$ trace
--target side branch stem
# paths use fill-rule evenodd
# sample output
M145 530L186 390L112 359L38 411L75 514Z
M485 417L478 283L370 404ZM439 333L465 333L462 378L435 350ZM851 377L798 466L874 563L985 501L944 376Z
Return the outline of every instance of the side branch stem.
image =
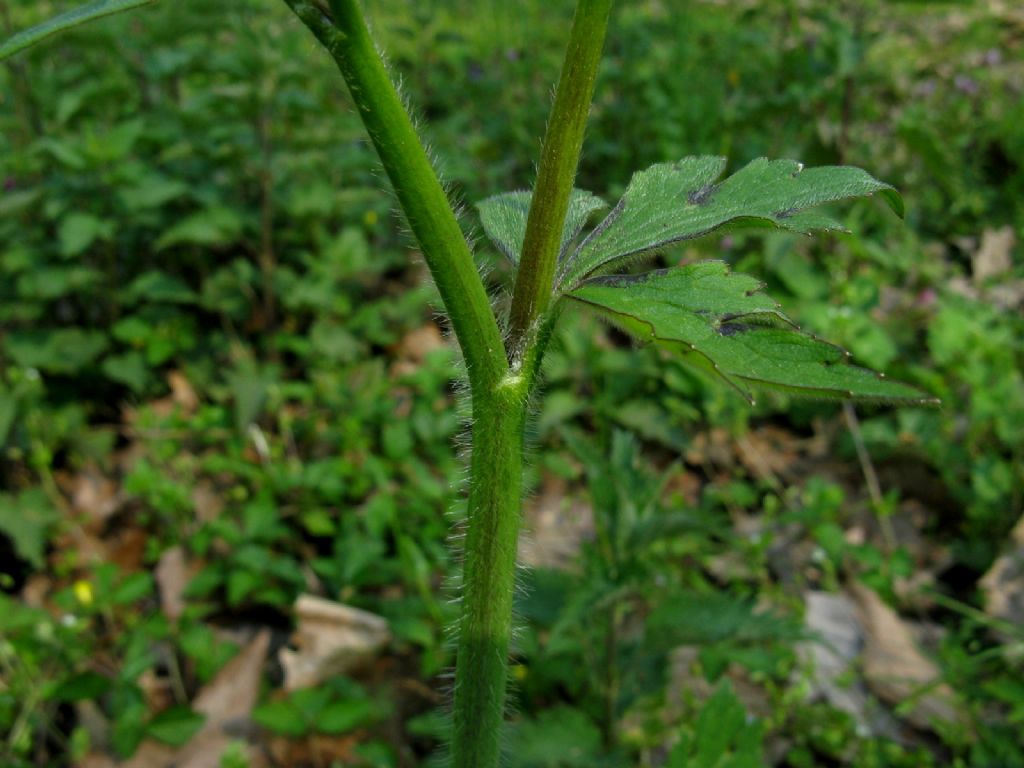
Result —
M612 0L578 0L569 41L543 146L537 179L533 194L519 267L517 272L510 317L509 355L512 360L518 360L529 345L537 318L548 310L564 224L581 151L598 68L604 44Z

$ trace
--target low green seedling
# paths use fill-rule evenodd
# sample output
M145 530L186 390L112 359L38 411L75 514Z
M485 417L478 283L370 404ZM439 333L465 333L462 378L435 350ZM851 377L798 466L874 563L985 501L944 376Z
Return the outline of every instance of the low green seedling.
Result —
M613 274L674 244L739 227L807 234L841 228L816 208L825 204L878 193L898 215L902 200L892 187L850 166L805 169L796 161L758 159L728 177L724 158L702 155L657 165L635 175L613 208L594 195L573 188L613 0L578 0L533 190L490 197L478 206L485 232L516 269L509 313L495 311L454 210L366 26L358 0L284 0L336 61L438 288L465 362L472 403L472 451L451 742L452 762L456 768L490 768L499 762L511 629L517 541L521 518L524 433L537 402L542 363L553 328L566 308L590 310L640 339L673 351L695 369L724 382L752 402L754 390L774 390L793 395L897 404L924 404L935 402L921 391L851 364L845 351L800 331L754 278L734 273L722 262L693 263L642 273ZM725 691L710 701L695 736L673 754L673 765L696 757L698 764L713 764L724 748L733 750L729 765L749 765L759 750L756 728L729 747L712 727L719 711L742 726L742 717ZM0 59L77 23L144 4L138 0L98 0L0 46ZM588 230L591 217L607 209L603 218ZM135 379L127 367L115 373Z

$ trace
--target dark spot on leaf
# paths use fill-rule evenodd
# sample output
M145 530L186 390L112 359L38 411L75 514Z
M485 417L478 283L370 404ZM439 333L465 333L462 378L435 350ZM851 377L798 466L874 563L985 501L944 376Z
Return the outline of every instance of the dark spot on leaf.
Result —
M718 326L717 330L720 335L730 337L738 334L752 331L757 329L757 326L747 323L735 323L725 322Z
M783 219L788 218L797 213L798 209L791 207L779 211L774 214L775 219Z
M688 202L693 205L702 205L707 203L717 188L717 184L706 184L700 188L692 191L688 194Z

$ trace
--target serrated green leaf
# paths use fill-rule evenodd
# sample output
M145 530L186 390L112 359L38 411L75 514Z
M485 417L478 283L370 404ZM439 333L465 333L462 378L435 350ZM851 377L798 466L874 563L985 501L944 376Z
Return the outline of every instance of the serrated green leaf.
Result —
M525 191L515 191L494 196L480 202L477 206L485 232L502 253L514 264L518 263L523 245L532 193ZM607 203L590 193L575 188L571 194L562 236L559 256L560 260L594 212L607 208Z
M570 291L588 276L626 260L654 252L670 244L701 237L728 224L781 229L805 234L815 230L842 230L841 226L826 216L806 209L830 202L881 192L891 207L902 215L902 201L895 189L873 178L861 169L850 167L823 167L805 170L797 161L757 159L718 184L727 161L719 156L688 157L675 163L656 165L633 176L620 202L565 261L556 284Z
M689 364L726 380L753 403L748 386L759 386L805 396L895 402L925 403L934 401L925 394L905 384L889 381L879 374L848 364L848 352L798 331L770 298L760 292L760 284L750 276L731 274L724 262L709 261L632 277L593 278L566 296L593 308L642 339L653 341L681 353Z
M95 0L68 11L40 24L15 34L0 46L0 62L15 54L52 36L79 25L107 16L126 11L155 2L155 0Z

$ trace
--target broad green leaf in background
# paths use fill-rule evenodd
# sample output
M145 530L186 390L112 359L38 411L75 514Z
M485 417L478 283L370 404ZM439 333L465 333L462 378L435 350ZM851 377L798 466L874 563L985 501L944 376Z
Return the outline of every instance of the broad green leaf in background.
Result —
M58 227L58 238L61 255L66 258L77 256L84 252L97 240L109 239L113 233L113 224L87 213L73 212L62 219Z
M698 238L731 223L749 227L775 228L805 234L815 230L842 230L841 226L829 217L806 210L825 203L881 192L892 209L902 215L902 200L892 187L875 179L861 169L850 167L823 167L804 170L798 161L757 159L720 183L727 160L717 156L688 157L675 163L656 165L633 176L620 202L564 262L556 284L565 290L573 290L586 277L630 258L646 255L673 243Z
M515 749L510 751L509 762L514 768L569 768L594 766L598 762L602 747L600 731L587 715L581 711L562 705L547 710L538 719L525 719L518 723L513 736Z
M59 513L40 488L33 488L16 495L0 494L0 532L10 539L18 556L37 568L42 568L49 530L61 518Z
M52 36L79 25L110 15L126 11L155 2L155 0L94 0L33 27L19 32L0 45L0 62L15 54Z
M92 363L105 351L109 344L106 334L98 331L75 328L60 328L10 332L6 339L6 351L15 362L21 366L59 374L72 374Z
M925 394L905 384L889 381L879 374L848 364L848 352L799 331L779 309L776 303L760 292L761 284L749 276L731 274L725 262L710 261L629 277L618 276L594 278L567 294L570 299L585 304L642 339L654 341L681 353L689 364L724 379L752 402L748 386L758 386L813 397L919 403L934 402Z
M155 243L156 250L162 250L175 245L222 246L232 242L238 238L243 228L242 218L233 210L223 206L213 206L187 216L162 234Z
M765 765L763 750L763 724L758 721L749 722L743 705L736 696L728 682L723 682L705 703L692 730L685 732L669 756L668 768L760 768Z
M159 741L170 746L181 746L188 742L199 730L205 722L205 716L192 710L186 706L174 706L159 713L146 725L146 734Z
M484 230L501 252L515 265L519 262L533 193L525 191L516 191L493 196L477 204ZM570 245L586 224L591 214L608 207L604 201L588 192L574 189L570 197L569 206L563 230L559 258L563 258Z
M130 283L126 290L126 297L133 302L159 302L177 304L186 304L195 303L198 298L195 292L184 283L181 279L160 270L151 270L143 273Z

